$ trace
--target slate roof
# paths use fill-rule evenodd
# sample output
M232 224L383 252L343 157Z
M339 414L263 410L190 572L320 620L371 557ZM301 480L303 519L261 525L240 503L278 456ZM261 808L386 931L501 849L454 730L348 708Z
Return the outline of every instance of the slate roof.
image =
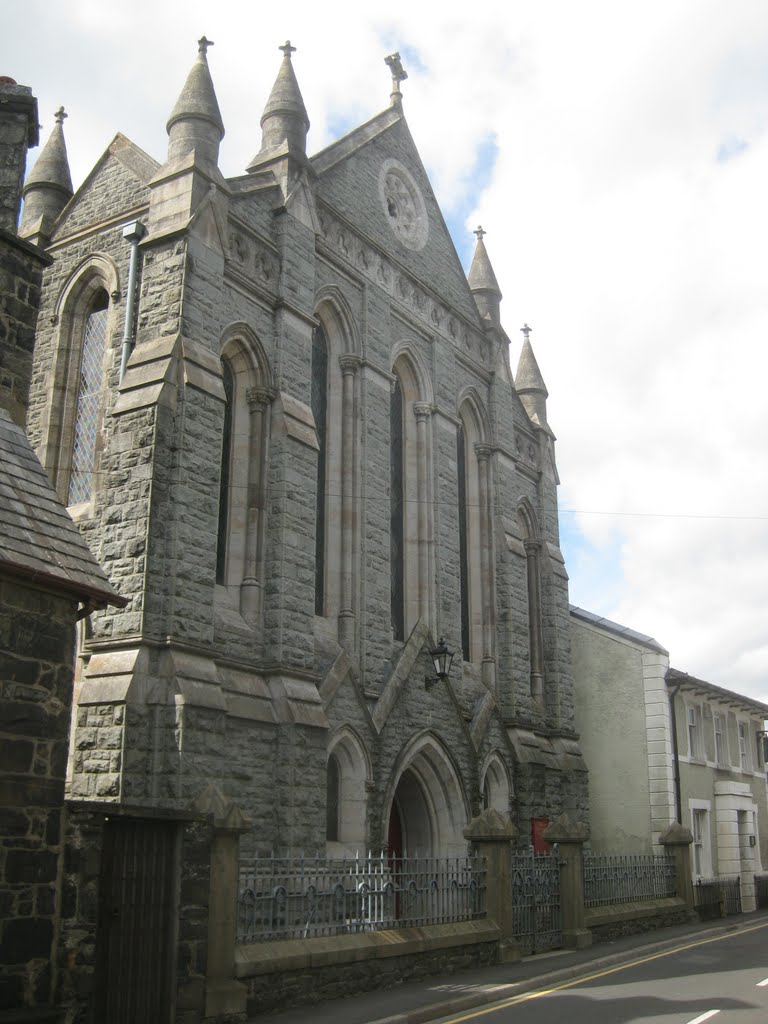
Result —
M52 589L72 593L82 601L90 600L97 604L123 606L127 603L114 589L83 539L77 527L55 492L21 427L13 422L6 411L0 409L0 571L32 579Z
M759 713L768 719L768 704L754 698L740 694L706 681L674 668L670 668L667 672L666 677L667 686L671 687L682 686L688 691L692 691L703 697L712 697L732 706Z
M637 632L627 627L571 604L569 608L571 616L591 624L596 627L661 654L668 655L669 653L660 643L650 636Z

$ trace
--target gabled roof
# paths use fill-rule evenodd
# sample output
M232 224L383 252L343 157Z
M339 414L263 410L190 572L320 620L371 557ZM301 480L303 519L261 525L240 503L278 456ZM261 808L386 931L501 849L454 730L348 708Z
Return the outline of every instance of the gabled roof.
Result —
M569 611L571 616L606 632L661 654L668 656L669 652L653 638L635 631L627 627L573 605L569 605Z
M768 718L768 705L760 701L713 684L671 667L667 672L666 677L667 686L672 687L680 686L688 691L696 691L701 696L715 698L727 704L762 715L764 718Z
M122 168L123 180L119 185L113 183L112 187L119 195L123 211L134 211L137 206L149 204L149 184L159 171L161 165L122 133L118 132L94 165L90 172L63 209L58 219L54 236L54 241L83 226L90 225L99 218L94 212L90 198L94 183L105 171L110 160L114 160ZM119 208L111 212L119 213Z
M434 194L429 178L400 106L390 106L310 158L310 164L316 176L316 196L353 231L364 237L378 250L449 305L470 322L479 326L479 314L454 243ZM410 245L399 240L392 228L399 214L387 213L386 180L393 173L415 210L414 222L421 226L423 237L420 243Z
M128 603L112 587L53 488L21 427L11 421L6 411L0 408L0 571L35 581L51 589L71 593L82 601L123 606Z

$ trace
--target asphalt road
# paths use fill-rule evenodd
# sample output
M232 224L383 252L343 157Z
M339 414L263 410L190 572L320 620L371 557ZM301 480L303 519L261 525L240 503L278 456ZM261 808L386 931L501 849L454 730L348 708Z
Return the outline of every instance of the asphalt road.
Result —
M572 1024L705 1024L768 1024L768 922L736 932L689 942L673 949L636 959L618 966L591 972L586 968L583 976L474 1010L442 1018L434 1024L549 1024L554 1021Z

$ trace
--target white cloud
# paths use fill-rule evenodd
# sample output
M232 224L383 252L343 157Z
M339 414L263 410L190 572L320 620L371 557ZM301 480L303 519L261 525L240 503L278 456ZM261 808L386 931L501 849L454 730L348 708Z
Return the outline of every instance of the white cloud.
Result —
M768 482L767 463L768 207L764 185L768 177L768 13L762 0L651 0L634 5L607 0L486 3L474 9L448 2L437 21L431 2L386 9L358 3L293 3L283 12L267 5L142 0L123 6L89 0L5 0L6 73L34 88L47 135L55 108L63 102L71 115L66 127L74 179L81 180L118 128L160 160L166 151L165 123L204 33L216 42L209 59L226 128L221 161L225 174L239 174L259 147L259 119L280 58L277 47L288 36L298 48L295 65L312 123L310 146L316 150L331 140L333 127L366 119L388 103L389 76L382 57L400 48L410 75L404 86L406 115L444 208L471 209L466 233L480 221L504 296L502 315L513 342L524 319L534 327L532 340L550 392L549 413L558 441L562 504L585 512L567 518L573 596L594 610L656 637L685 671L768 700ZM493 139L496 161L472 186L479 148ZM575 522L586 539L574 543Z

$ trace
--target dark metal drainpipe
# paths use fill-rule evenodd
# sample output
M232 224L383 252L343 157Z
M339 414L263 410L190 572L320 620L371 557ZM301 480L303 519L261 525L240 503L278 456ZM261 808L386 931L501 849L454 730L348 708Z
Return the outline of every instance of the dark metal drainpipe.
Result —
M135 323L136 287L137 282L139 255L138 245L147 232L145 225L138 220L126 226L123 231L123 237L131 243L131 249L127 287L126 309L119 378L119 384L123 382L128 360L132 349Z
M671 722L674 777L676 812L676 821L682 825L681 794L681 789L679 759L679 751L677 734L676 719L675 699L680 690L682 684L679 682L669 694L669 698Z

